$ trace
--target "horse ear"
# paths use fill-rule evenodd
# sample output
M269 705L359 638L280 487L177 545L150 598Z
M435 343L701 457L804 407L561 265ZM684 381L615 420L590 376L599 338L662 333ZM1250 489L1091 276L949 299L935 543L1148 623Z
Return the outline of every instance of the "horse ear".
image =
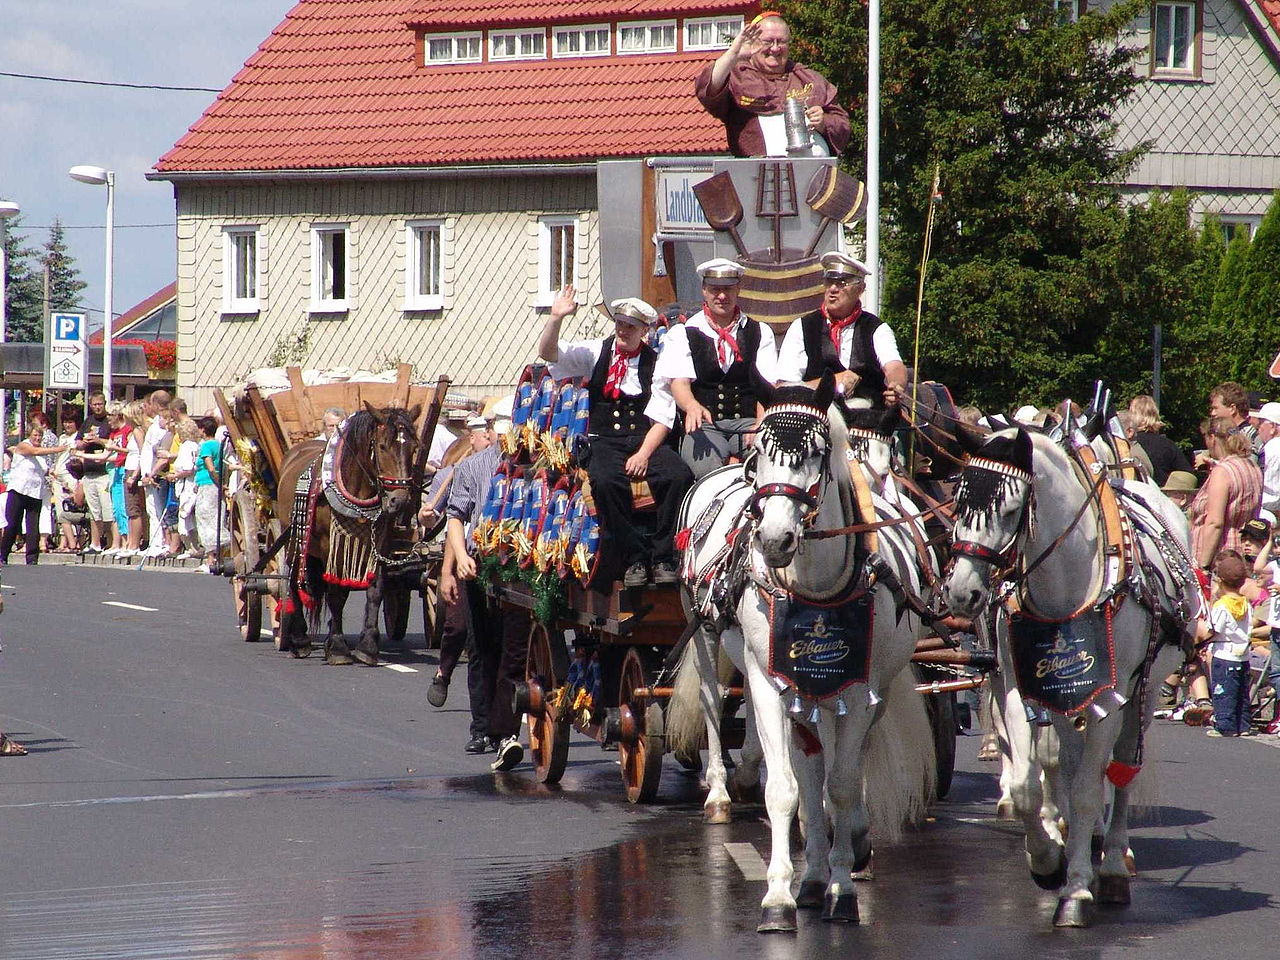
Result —
M380 414L377 408L376 408L368 401L366 400L362 402L365 409L374 419L380 423L383 422L383 418Z
M1032 464L1033 444L1030 433L1019 427L1014 443L1012 464L1024 470L1028 473L1033 473Z
M955 422L955 438L962 450L971 455L978 454L985 443L986 437L971 429L967 424L960 422Z
M835 379L832 370L825 370L816 390L815 399L815 406L822 410L826 410L832 403L835 395Z
M422 406L420 403L415 405L406 412L410 420L416 423L420 417L422 412Z

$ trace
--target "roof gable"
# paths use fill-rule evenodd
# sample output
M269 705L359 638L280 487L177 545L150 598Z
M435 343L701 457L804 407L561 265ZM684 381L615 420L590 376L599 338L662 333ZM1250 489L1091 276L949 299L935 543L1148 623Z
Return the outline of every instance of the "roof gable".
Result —
M693 96L693 77L716 51L420 66L422 31L533 23L597 22L756 12L759 0L547 0L543 3L493 0L300 0L190 130L155 164L159 175L186 172L222 172L571 161L609 157L717 152L726 149L723 126L704 112Z

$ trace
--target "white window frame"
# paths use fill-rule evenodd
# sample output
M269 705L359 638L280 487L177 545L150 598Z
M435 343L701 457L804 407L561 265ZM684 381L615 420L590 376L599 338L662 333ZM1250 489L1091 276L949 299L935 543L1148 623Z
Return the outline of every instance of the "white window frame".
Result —
M1058 23L1074 23L1078 21L1081 14L1081 0L1052 0L1052 6L1058 17Z
M311 299L309 313L337 313L349 311L352 299L351 292L352 283L351 227L350 223L312 223L311 228ZM332 278L333 270L328 258L329 238L340 234L342 238L342 296L326 295L334 286Z
M680 35L676 19L669 20L635 21L622 22L617 25L617 51L619 55L640 55L676 52ZM642 49L635 49L629 50L623 49L623 33L625 29L643 28L645 41ZM672 31L672 41L670 46L660 46L653 44L653 34L656 29L670 27Z
M1263 219L1262 215L1238 214L1218 214L1218 219L1224 233L1224 239L1229 243L1231 239L1230 234L1242 228L1246 229L1250 242L1255 237Z
M690 18L684 21L683 38L683 47L684 51L717 50L728 49L732 40L743 28L743 16L730 16ZM691 28L707 26L711 25L714 39L710 42L692 41L690 37ZM726 34L730 37L728 41L720 39Z
M534 29L509 29L489 31L488 55L490 61L535 60L547 59L547 32L544 27ZM496 47L499 40L514 40L515 49L513 53L498 53ZM528 52L524 48L526 41L531 41L535 38L540 38L542 49L538 52Z
M1189 77L1199 75L1198 53L1199 5L1195 0L1160 0L1152 4L1150 38L1151 71L1153 76L1168 76ZM1175 49L1174 42L1176 17L1179 10L1185 10L1188 18L1187 30L1186 63L1182 66L1161 65L1158 61L1161 56L1165 56L1171 61ZM1158 51L1159 22L1162 10L1168 10L1169 21L1168 50Z
M429 311L444 309L445 220L441 219L406 220L405 238L404 311ZM437 236L436 251L436 288L435 292L422 290L421 282L424 235L432 231Z
M485 45L483 33L479 31L469 31L471 32L423 34L423 45L422 54L424 66L431 66L461 63L479 63L483 61ZM430 59L430 47L432 41L450 41L451 53L448 58ZM474 41L476 45L476 52L474 56L459 53L459 44L463 41Z
M261 268L260 225L229 225L223 227L223 241L222 314L247 314L258 313L261 308ZM252 288L250 296L237 296L237 279L243 275L242 253L243 249L237 242L237 238L248 237L252 239Z
M571 276L570 282L576 287L580 286L578 269L579 255L582 239L582 222L578 216L570 214L539 216L538 221L538 290L536 303L537 307L549 307L559 293L560 286L550 282L553 258L553 241L556 230L567 226L573 228L573 242L570 254L572 259Z
M551 44L551 53L553 58L600 57L610 55L612 46L612 32L609 23L559 26L553 28ZM605 45L603 49L592 51L583 50L559 52L557 48L558 41L561 36L576 35L584 38L586 34L603 32L605 36Z

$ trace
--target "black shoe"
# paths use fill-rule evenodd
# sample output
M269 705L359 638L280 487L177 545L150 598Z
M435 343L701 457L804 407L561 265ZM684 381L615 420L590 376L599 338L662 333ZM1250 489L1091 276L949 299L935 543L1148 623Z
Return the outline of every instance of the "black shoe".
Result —
M647 585L649 581L648 571L646 565L642 562L637 562L630 565L626 570L622 580L624 587L630 588L637 587L641 587Z
M509 770L516 766L523 758L524 751L517 737L513 735L502 740L498 747L497 758L491 765L491 769L496 772Z
M483 754L489 751L491 743L490 739L485 735L473 737L466 745L463 750L469 754Z
M662 561L657 564L654 571L653 580L654 584L671 584L678 583L680 579L679 566L673 561Z
M428 702L433 706L439 708L445 705L447 698L449 681L440 675L436 675L429 688L427 695Z

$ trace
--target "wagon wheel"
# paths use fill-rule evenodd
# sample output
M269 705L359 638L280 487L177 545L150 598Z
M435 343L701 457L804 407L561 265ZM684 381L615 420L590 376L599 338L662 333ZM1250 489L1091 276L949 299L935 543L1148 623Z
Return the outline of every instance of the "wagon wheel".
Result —
M619 748L622 776L628 799L631 803L650 802L656 797L665 747L664 716L661 704L648 698L636 697L635 690L650 685L650 676L636 647L630 647L624 657L619 677Z
M571 724L566 711L552 709L551 695L564 681L568 671L568 654L563 642L555 642L544 625L534 620L529 633L526 681L532 689L536 686L539 693L533 697L527 715L531 759L539 782L550 784L558 783L564 772L567 761Z
M950 691L942 693L924 695L935 748L936 776L936 797L943 800L949 792L954 774L957 728L956 693ZM917 666L918 677L925 682L935 679L946 679L945 675L941 675L925 666Z
M261 637L263 606L261 593L247 590L243 575L256 567L261 555L259 537L259 524L252 490L244 488L237 492L230 502L224 534L229 542L231 558L236 576L231 580L241 638L247 642L257 642Z

